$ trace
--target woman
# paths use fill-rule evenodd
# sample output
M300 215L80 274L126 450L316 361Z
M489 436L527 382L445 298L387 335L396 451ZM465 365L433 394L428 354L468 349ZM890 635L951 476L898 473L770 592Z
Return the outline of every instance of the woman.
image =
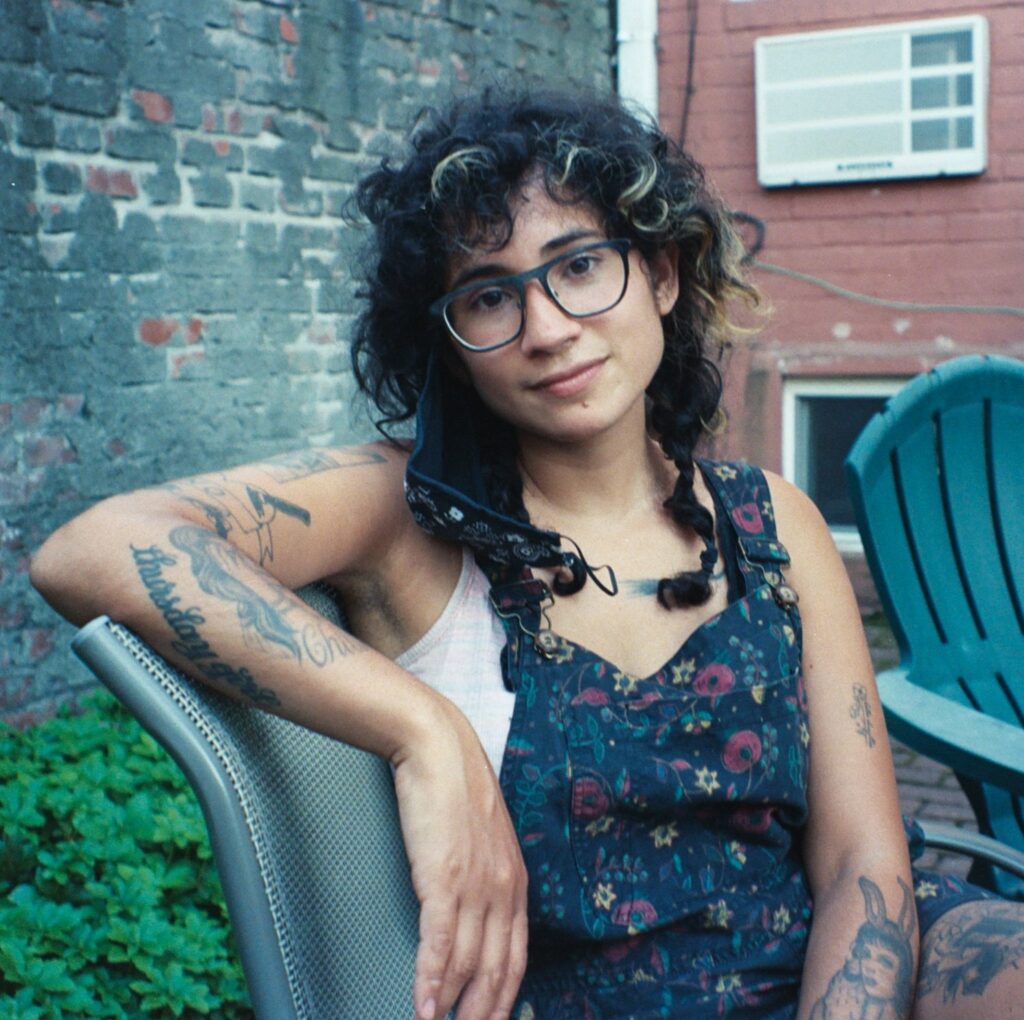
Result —
M908 1017L920 930L925 933L916 1017L1010 1016L1019 1006L1020 910L948 878L918 885L918 910L886 738L856 605L827 528L810 502L787 482L746 465L695 461L694 446L717 423L720 381L712 359L729 334L726 303L755 294L739 273L738 244L695 164L610 99L486 93L423 120L401 165L385 163L359 186L358 206L375 228L375 252L354 348L357 377L390 425L416 415L416 441L302 453L112 498L58 530L33 561L33 583L73 622L109 611L198 679L391 760L422 925L413 1003L421 1020L442 1016L458 1000L458 1020L497 1017ZM351 621L352 635L331 629L288 590L321 577L336 586ZM988 940L981 976L970 938Z

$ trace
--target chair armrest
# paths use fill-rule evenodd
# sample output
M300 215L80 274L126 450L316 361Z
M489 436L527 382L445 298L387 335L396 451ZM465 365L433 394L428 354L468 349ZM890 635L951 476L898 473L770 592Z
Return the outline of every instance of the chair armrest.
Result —
M936 850L951 851L967 855L973 858L983 860L1020 878L1024 878L1024 853L989 837L972 831L945 824L918 820L918 824L923 831L926 845Z
M997 785L1018 795L1024 794L1024 730L964 706L909 682L904 669L891 669L878 674L877 683L888 726L893 735L916 750L947 765L957 772L982 782Z

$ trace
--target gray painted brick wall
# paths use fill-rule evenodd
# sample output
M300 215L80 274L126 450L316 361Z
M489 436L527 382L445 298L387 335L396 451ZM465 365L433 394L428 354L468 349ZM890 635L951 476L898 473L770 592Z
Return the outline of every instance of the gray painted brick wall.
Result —
M367 419L356 410L346 345L353 310L351 264L357 241L341 219L343 204L361 169L425 102L496 72L606 85L610 77L608 4L581 0L380 0L0 0L0 717L23 724L92 683L67 648L73 629L59 621L27 585L28 558L49 532L95 501L114 492L315 443L356 440L371 434Z

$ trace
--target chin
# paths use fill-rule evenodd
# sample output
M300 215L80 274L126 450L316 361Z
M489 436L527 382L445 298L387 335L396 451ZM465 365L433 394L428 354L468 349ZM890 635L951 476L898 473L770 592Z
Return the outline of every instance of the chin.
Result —
M621 419L598 413L594 408L580 408L575 413L563 415L553 415L549 420L538 426L534 423L519 423L514 426L519 432L556 445L575 445L595 439L609 432Z

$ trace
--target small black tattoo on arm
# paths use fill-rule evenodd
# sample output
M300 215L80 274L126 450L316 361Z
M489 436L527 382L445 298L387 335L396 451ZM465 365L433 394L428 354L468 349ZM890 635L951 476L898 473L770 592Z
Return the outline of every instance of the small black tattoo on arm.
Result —
M845 964L831 979L825 994L813 1006L810 1020L845 1020L870 1017L907 1017L912 1003L914 964L911 939L916 927L916 911L911 891L902 879L898 879L902 894L902 904L896 921L888 917L880 887L863 875L859 882L866 909L866 922L858 929Z
M871 719L872 713L868 700L866 690L863 685L858 684L853 687L853 703L850 709L850 717L854 720L858 734L863 737L868 747L871 748L875 746L876 742L872 729Z
M255 555L261 566L274 559L274 546L272 524L279 513L289 517L308 527L312 520L310 512L305 508L252 484L221 476L203 476L183 481L166 483L160 487L202 512L219 537L226 538L233 532L252 536L255 540Z
M275 692L269 688L260 686L249 670L244 667L234 667L221 659L202 635L200 627L207 622L198 607L181 608L181 598L176 593L176 584L164 576L164 568L176 566L177 560L154 545L143 548L130 546L137 571L151 601L160 612L174 636L171 646L177 653L194 665L197 671L207 678L228 684L256 705L266 708L281 707L281 701Z
M966 904L944 916L930 929L922 945L921 964L917 991L919 999L931 994L941 994L944 1004L953 1002L959 997L982 996L993 978L1010 968L1019 969L1024 959L1024 908L1021 904L996 901L977 901Z

